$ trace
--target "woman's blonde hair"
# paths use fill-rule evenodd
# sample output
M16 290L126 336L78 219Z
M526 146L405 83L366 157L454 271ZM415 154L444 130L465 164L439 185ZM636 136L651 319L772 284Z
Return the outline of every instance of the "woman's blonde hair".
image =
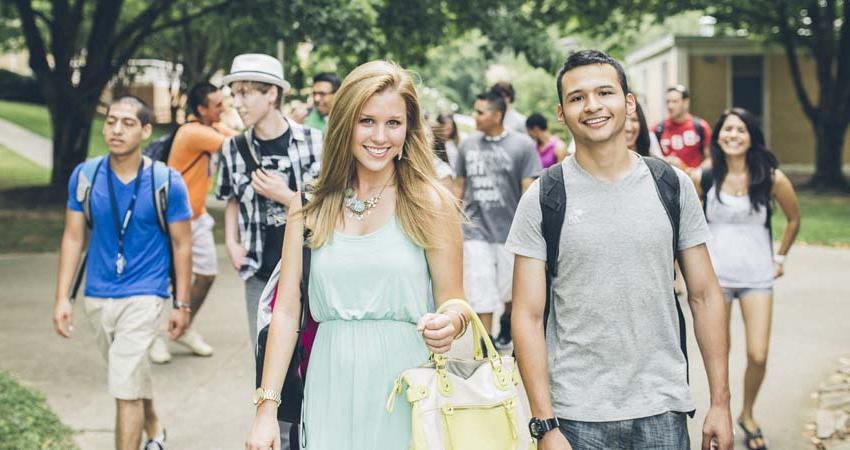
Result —
M330 113L324 141L321 171L312 191L313 197L304 210L307 228L311 230L310 247L320 247L331 239L343 213L344 192L356 178L356 162L352 150L353 132L365 103L375 94L391 90L398 93L405 102L407 126L401 159L393 158L397 196L396 203L396 214L405 233L414 243L425 248L440 247L440 237L445 235L446 224L460 224L462 217L458 201L436 178L433 163L434 156L425 131L426 124L422 116L416 90L411 75L395 63L379 60L366 63L353 70L343 81L335 96L334 105Z

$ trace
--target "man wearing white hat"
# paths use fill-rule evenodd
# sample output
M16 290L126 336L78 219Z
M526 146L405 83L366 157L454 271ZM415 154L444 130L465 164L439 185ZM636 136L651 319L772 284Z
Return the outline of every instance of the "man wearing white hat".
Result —
M230 261L245 282L246 301L252 352L256 346L257 335L256 320L259 297L275 266L280 259L288 206L305 184L318 176L321 158L322 140L321 132L300 125L285 118L280 110L283 93L291 86L284 78L282 65L276 58L262 54L243 54L234 58L230 73L224 77L224 84L230 86L234 97L234 106L247 128L246 132L225 140L221 151L222 157L216 196L227 201L225 217L225 240Z

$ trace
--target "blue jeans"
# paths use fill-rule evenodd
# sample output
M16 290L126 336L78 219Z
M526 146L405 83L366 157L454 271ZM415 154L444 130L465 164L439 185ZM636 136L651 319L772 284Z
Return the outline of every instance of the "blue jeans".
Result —
M689 450L690 444L685 413L673 412L668 412L659 415L643 418L609 422L587 422L559 419L560 425L560 430L565 436L574 450Z

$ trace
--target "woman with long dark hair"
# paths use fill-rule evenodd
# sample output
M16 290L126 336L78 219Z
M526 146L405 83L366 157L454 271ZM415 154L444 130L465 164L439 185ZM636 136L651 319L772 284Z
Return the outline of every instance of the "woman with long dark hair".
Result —
M760 450L768 449L762 432L753 416L753 406L764 377L772 317L773 281L784 274L783 261L794 241L800 226L800 213L794 188L784 173L779 170L777 158L766 148L764 136L756 118L751 112L741 108L732 108L722 113L714 128L711 148L713 168L692 173L695 183L703 198L706 216L712 235L708 246L714 268L726 299L728 320L734 300L738 298L745 325L748 361L744 381L744 400L738 422L745 434L744 439L748 449ZM774 254L770 221L774 199L782 209L787 221L778 250Z

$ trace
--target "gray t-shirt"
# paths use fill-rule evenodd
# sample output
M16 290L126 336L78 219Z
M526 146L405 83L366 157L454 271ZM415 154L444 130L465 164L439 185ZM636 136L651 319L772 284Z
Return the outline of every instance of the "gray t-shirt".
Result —
M480 240L492 243L505 243L522 191L521 186L522 179L538 176L541 166L534 141L526 135L506 130L504 134L497 138L486 137L483 133L478 132L463 140L460 145L456 170L457 177L465 177L464 206L470 222L463 227L465 240Z
M669 411L687 412L694 409L687 382L686 362L680 347L678 314L673 296L672 228L647 166L642 160L637 160L634 170L617 183L610 183L597 179L580 167L572 155L562 163L567 193L567 209L559 246L558 276L554 281L554 311L549 318L546 335L550 384L555 414L562 418L591 422L625 420L652 416ZM541 230L542 213L539 204L539 182L535 182L522 197L506 245L511 253L546 261L546 246ZM705 243L709 233L693 184L685 173L676 169L681 188L679 251Z

